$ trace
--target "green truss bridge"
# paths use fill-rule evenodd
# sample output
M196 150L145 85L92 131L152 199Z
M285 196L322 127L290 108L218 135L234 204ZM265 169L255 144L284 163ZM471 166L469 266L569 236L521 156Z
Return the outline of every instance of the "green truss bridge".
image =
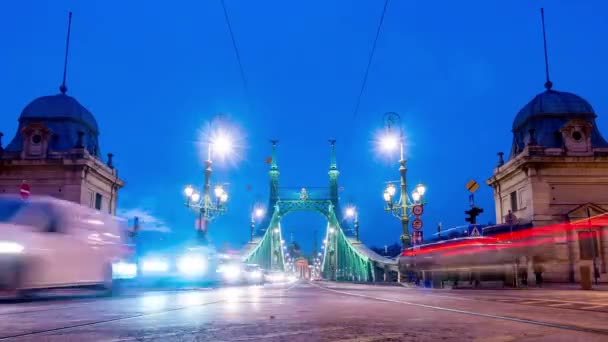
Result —
M321 273L324 279L339 281L374 282L397 281L400 277L396 261L379 255L368 248L358 240L353 229L346 223L340 210L338 181L339 171L336 164L335 147L335 141L332 140L329 173L329 186L325 188L279 188L279 169L277 164L276 151L277 141L272 141L272 158L269 171L270 181L270 195L268 209L259 227L252 235L251 241L244 247L241 253L244 262L256 264L267 270L286 270L286 262L282 248L281 219L294 211L312 211L323 215L327 220L327 226L325 236L325 247L322 254Z

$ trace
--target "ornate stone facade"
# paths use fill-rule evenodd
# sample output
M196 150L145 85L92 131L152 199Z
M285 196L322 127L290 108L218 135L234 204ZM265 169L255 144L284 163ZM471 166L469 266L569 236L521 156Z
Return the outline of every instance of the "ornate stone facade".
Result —
M608 213L608 144L601 135L595 123L596 116L590 104L576 95L549 89L537 96L519 112L513 124L513 144L509 160L504 164L501 157L492 177L486 181L493 188L497 223L507 223L510 212L517 225L530 224L534 227L547 226L552 224L584 220L588 217ZM542 265L546 280L578 282L580 265L592 266L594 257L601 280L608 280L606 269L608 250L608 227L594 227L595 251L575 232L565 230L557 235L552 243L546 243L538 254L543 254Z
M4 149L0 141L0 194L18 194L20 185L25 182L30 186L32 195L47 195L67 200L115 214L118 191L124 184L113 165L112 154L108 154L108 158L106 164L101 160L98 139L99 134L97 124L91 113L73 98L62 93L57 95L38 98L25 107L19 118L19 124L15 137Z

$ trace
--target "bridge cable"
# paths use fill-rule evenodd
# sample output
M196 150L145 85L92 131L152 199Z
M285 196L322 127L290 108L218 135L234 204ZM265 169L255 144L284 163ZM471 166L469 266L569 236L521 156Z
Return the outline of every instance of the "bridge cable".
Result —
M362 96L367 82L368 76L370 70L374 55L378 39L380 34L388 4L389 0L385 0L385 2L379 23L377 29L375 37L369 57L364 76L360 91L356 101L355 109L354 110L353 117L356 118L359 109Z

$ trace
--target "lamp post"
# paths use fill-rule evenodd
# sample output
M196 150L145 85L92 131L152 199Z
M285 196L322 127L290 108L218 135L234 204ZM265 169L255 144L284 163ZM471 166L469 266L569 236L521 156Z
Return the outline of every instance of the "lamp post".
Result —
M399 148L400 154L399 165L400 182L399 180L400 190L398 198L397 195L397 188L393 182L389 182L384 190L383 197L386 204L385 210L400 220L402 227L402 233L400 239L404 250L411 245L411 238L408 227L410 214L411 209L415 206L423 206L426 204L423 199L427 188L422 184L418 184L409 198L407 190L406 175L407 170L404 152L404 140L402 127L400 125L400 116L394 112L389 112L384 115L384 120L386 129L386 133L383 137L381 142L384 149L390 151ZM394 125L398 125L398 131L396 135L393 130Z
M201 240L206 241L207 229L210 222L219 216L225 214L226 210L226 204L228 200L228 194L223 185L219 184L214 187L214 192L215 200L212 199L211 188L212 160L212 151L219 153L228 153L231 148L231 141L225 136L220 135L208 143L207 154L207 158L205 161L204 182L202 194L190 185L186 186L183 193L186 197L186 206L198 213L197 231Z
M254 238L255 228L255 218L259 219L263 217L265 213L265 210L261 207L257 206L253 208L251 215L251 223L250 230L251 228L250 235L250 239L252 242Z
M346 209L346 216L350 218L353 218L354 222L355 235L356 241L360 241L359 238L359 227L358 212L356 208L352 206L351 206Z

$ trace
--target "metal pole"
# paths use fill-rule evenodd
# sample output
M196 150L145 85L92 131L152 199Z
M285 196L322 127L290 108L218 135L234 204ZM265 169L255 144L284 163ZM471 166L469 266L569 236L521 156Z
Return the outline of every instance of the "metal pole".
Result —
M359 238L359 227L358 214L359 213L355 212L355 220L354 224L355 228L355 233L356 241L360 241Z
M251 228L250 237L250 241L254 242L253 241L254 235L255 224L254 217L254 212L252 212L251 219L251 225L250 230Z
M595 251L596 247L595 239L595 235L592 229L591 222L591 216L590 209L591 208L587 207L588 228L590 234L590 238L592 250L593 270L593 276L596 284L597 286L598 282L596 275L596 255Z
M402 249L404 250L411 246L411 238L408 230L409 218L407 212L407 200L406 177L406 161L404 157L404 146L403 137L401 134L400 151L400 165L399 169L400 175L400 191L401 213L400 218L402 226Z
M205 167L206 165L204 176L205 176L205 180L203 194L203 201L201 210L203 214L203 217L200 222L202 226L203 218L205 221L204 227L208 230L210 218L211 201L210 192L210 180L212 171L211 150L211 144L209 144L208 149L208 158L205 162ZM203 230L201 225L201 233L202 237L206 239L206 231Z

